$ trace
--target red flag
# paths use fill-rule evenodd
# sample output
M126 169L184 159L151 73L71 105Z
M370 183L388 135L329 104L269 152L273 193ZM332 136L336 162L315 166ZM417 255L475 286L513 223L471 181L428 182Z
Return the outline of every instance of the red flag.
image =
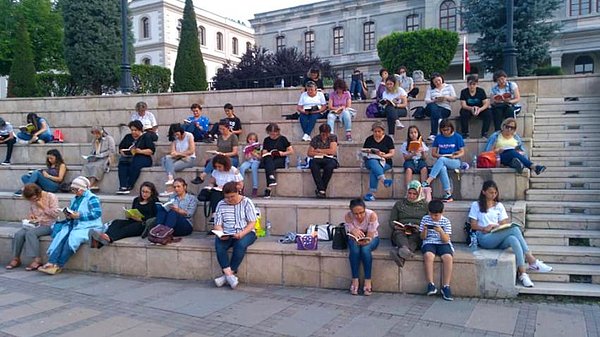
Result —
M465 69L466 74L469 74L471 70L469 57L468 55L468 51L465 47L464 51L464 55Z

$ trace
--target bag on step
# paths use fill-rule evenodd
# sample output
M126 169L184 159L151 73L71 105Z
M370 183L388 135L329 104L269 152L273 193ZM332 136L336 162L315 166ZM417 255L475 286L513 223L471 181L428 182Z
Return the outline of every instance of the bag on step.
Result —
M331 241L332 239L332 235L331 230L333 226L328 223L320 225L316 224L314 224L310 225L307 229L307 230L306 234L310 234L314 232L317 232L317 236L319 240L324 241Z
M497 160L496 153L493 151L487 151L489 152L484 152L479 154L477 157L477 168L493 168L497 167Z
M343 223L340 223L340 225L333 227L331 233L332 231L332 249L339 250L343 250L347 249L347 235L345 227Z
M151 229L148 234L148 240L153 243L157 244L166 245L173 242L177 242L181 241L181 238L174 238L173 233L174 233L174 229L170 227L163 225L157 225Z
M317 250L318 246L318 237L311 234L298 234L295 239L297 246L297 250Z

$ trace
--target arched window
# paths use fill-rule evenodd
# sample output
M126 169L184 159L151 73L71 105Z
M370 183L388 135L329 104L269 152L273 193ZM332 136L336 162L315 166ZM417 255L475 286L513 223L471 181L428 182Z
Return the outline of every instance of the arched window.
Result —
M448 0L443 2L440 6L440 12L439 25L441 29L452 31L456 31L457 25L457 8L455 2L451 0Z
M375 26L374 22L370 21L363 24L363 40L364 38L363 46L363 50L366 51L373 50L375 47Z
M181 19L179 19L178 22L177 30L178 32L177 38L180 39L181 34L182 24L183 20Z
M200 45L205 46L206 44L206 30L204 26L200 26L198 27L199 37L199 41Z
M573 16L586 15L591 13L592 7L591 0L570 0L570 4L569 8L570 12L570 16Z
M574 70L574 74L579 74L594 73L594 61L591 57L587 55L582 55L584 56L578 56L575 60Z
M142 64L147 65L151 65L151 59L147 57L144 57L141 61Z
M406 17L406 31L415 31L419 29L420 23L419 15L417 14L411 14Z
M276 51L281 51L279 50L285 49L286 45L285 44L285 37L281 35L280 35L276 37Z
M333 30L333 54L336 55L342 54L344 46L344 31L343 27L335 27Z
M220 32L218 32L216 36L217 42L217 50L222 51L223 51L223 34Z
M305 55L310 56L313 54L315 45L315 33L312 31L308 31L304 33L305 41Z
M150 22L149 18L145 17L143 17L140 22L141 34L141 38L144 39L150 38Z
M238 55L239 52L238 47L238 39L234 37L233 39L232 37L232 52L234 55Z

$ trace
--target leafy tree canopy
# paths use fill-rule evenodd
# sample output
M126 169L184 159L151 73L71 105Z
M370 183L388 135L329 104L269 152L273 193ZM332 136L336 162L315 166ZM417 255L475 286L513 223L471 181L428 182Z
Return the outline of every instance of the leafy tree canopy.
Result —
M192 0L187 0L184 8L180 39L177 53L177 57L174 69L173 76L174 83L173 88L173 92L199 91L207 89L206 72L205 66L199 45L198 32L195 13Z
M17 29L14 44L14 49L15 55L19 55L19 57L15 58L11 64L8 83L8 97L34 97L38 95L38 92L36 82L36 72L34 64L34 58L30 39L25 20L20 20L17 24Z

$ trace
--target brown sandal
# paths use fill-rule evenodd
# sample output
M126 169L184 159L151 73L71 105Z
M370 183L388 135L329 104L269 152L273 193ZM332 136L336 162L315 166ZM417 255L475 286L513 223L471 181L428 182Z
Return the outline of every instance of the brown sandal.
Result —
M21 264L21 263L20 259L16 258L13 258L8 265L5 266L6 269L9 270L19 267Z
M28 265L25 269L27 271L35 271L39 269L42 265L42 263L35 261L34 261Z

